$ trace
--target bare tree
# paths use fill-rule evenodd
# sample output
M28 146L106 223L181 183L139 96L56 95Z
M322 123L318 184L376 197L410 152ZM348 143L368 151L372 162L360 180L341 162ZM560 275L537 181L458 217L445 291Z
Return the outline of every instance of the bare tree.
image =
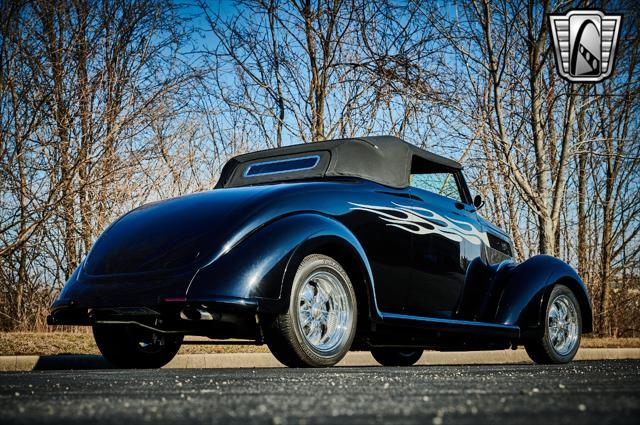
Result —
M71 274L104 226L132 205L145 200L137 197L134 175L147 172L151 180L162 171L153 163L147 163L147 171L135 159L141 151L149 159L157 146L149 131L149 123L169 115L176 118L185 98L181 93L194 74L180 60L187 29L174 4L117 0L98 3L76 0L51 3L47 1L19 2L2 2L0 101L2 123L0 138L0 169L3 176L0 188L0 256L2 297L9 300L1 315L15 326L28 326L35 308L44 310L53 291Z
M214 2L198 2L193 22L194 8L164 0L0 1L0 326L5 329L25 329L43 326L47 305L108 223L127 211L149 201L212 188L227 157L254 149L375 133L388 133L463 161L473 190L483 194L489 204L483 212L512 234L518 259L539 253L557 255L576 265L593 295L597 328L602 334L629 335L638 332L640 268L639 129L638 16L632 0L599 6L625 13L616 69L610 81L596 85L569 84L556 74L546 16L584 3L523 0L478 0L467 3L440 4L419 0L407 2L348 0L236 0L231 11Z

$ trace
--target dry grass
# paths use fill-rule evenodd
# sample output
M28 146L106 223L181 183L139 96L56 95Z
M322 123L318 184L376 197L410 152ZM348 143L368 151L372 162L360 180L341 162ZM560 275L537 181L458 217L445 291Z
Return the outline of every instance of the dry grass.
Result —
M14 332L4 333L0 333L0 355L36 355L59 354L98 354L98 350L94 343L92 335L87 333L55 332L38 333L34 332Z
M636 337L637 338L617 338L609 337L605 338L583 337L581 343L581 347L588 348L640 348L640 338Z
M90 333L64 332L49 332L43 333L21 332L11 332L9 333L0 333L0 355L49 355L72 354L100 354ZM183 345L179 354L215 353L262 352L268 352L268 348L264 346L240 345ZM640 338L594 338L588 337L582 339L582 347L594 348L640 347ZM206 338L189 337L188 340L206 340Z

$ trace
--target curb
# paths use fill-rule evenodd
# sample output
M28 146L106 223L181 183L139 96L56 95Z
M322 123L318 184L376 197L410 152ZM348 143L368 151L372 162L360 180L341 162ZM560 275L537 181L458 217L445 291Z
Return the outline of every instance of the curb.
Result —
M0 371L8 372L42 370L110 369L111 367L101 355L55 355L51 356L0 356ZM264 368L283 367L270 353L234 353L232 354L186 354L177 356L164 368ZM426 351L416 365L433 365L503 364L515 364L532 363L523 348L518 350L503 350L472 352L444 352ZM592 360L607 360L640 359L640 348L582 348L577 354L575 360L579 361ZM369 352L350 352L337 366L379 366Z

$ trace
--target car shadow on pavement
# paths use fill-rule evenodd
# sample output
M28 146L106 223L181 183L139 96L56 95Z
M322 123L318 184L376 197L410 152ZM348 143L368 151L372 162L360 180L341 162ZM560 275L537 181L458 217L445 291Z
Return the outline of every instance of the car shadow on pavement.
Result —
M112 365L108 363L104 357L100 355L43 355L45 356L40 356L32 370L67 370L72 369L76 370L89 369L113 369Z

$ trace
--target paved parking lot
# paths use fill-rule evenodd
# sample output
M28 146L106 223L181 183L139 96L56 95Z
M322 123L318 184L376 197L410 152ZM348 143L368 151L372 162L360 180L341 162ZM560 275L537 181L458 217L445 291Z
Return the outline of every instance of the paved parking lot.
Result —
M575 362L561 366L510 365L418 366L408 368L346 367L315 370L274 368L254 369L172 369L127 371L117 370L47 371L0 373L0 406L3 424L65 423L94 422L124 425L143 422L166 423L268 423L358 423L475 424L484 423L579 424L634 423L640 416L640 360Z

